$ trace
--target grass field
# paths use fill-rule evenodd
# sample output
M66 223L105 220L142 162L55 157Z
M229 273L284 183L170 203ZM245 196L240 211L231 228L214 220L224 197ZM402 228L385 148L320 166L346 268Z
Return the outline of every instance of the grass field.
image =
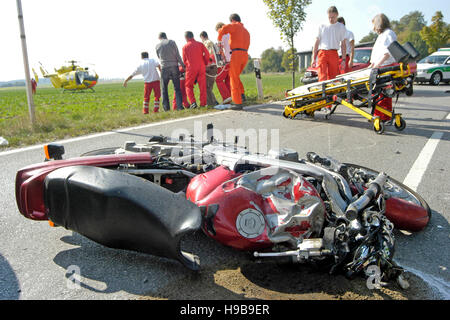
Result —
M0 135L9 141L8 148L12 148L52 141L104 131L194 115L209 112L215 112L214 108L205 108L175 112L161 112L157 114L142 115L143 81L132 81L127 88L123 88L121 83L98 84L95 88L95 92L70 93L49 87L38 87L37 93L34 97L37 122L34 127L30 123L25 88L0 89ZM257 95L256 82L254 74L247 74L242 76L242 80L246 89L247 104L253 104L283 99L285 89L290 89L291 83L291 74L263 74L264 101L257 101ZM221 102L220 95L215 87L214 91L217 99ZM174 98L172 88L169 92L170 99ZM197 91L195 97L199 96Z

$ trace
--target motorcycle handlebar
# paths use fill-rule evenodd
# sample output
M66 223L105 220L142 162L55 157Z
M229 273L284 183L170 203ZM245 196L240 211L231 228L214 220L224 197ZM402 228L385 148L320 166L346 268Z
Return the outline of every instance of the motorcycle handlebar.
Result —
M365 209L373 200L377 198L382 191L388 177L386 173L380 173L374 181L370 183L367 189L362 196L348 206L345 214L348 220L355 220L361 210Z
M314 163L318 163L324 166L330 166L331 164L331 162L327 159L326 158L322 158L317 154L313 152L309 152L308 154L307 152L307 157L310 162Z

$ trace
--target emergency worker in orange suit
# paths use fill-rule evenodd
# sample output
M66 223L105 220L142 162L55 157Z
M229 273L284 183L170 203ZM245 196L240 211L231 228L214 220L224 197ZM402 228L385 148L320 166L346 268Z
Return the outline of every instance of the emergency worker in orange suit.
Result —
M223 35L230 34L230 46L232 53L229 72L231 87L231 94L234 106L232 109L242 110L243 97L245 97L245 92L244 87L240 79L240 75L246 66L248 61L248 49L250 45L250 34L244 27L238 14L232 14L230 17L230 24L224 26L217 32L219 33L218 40L222 41Z
M186 93L190 104L190 108L193 109L198 107L194 93L194 85L197 81L200 91L200 106L203 107L207 105L206 67L210 62L210 55L207 49L203 43L194 40L194 34L190 31L185 32L185 37L187 44L182 48L183 56L183 60L186 67Z
M312 65L313 69L318 64L319 72L318 70L319 81L331 80L340 74L340 68L345 69L345 60L343 60L340 67L338 50L341 46L341 52L347 52L346 39L347 30L345 26L337 20L339 15L337 8L333 6L328 9L328 14L329 24L325 24L320 26L319 30L313 50L313 56Z

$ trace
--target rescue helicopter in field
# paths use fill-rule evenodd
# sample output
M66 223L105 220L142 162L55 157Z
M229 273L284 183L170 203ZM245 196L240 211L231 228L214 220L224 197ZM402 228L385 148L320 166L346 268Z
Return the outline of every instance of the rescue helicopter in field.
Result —
M66 91L81 91L89 89L94 92L93 88L98 82L99 77L95 71L91 70L87 67L82 67L76 64L79 62L71 60L73 61L67 61L68 65L63 66L58 69L54 68L55 72L51 74L45 70L41 63L40 69L44 78L49 78L53 86L58 89L62 88ZM33 70L37 83L38 81L38 76L34 69Z

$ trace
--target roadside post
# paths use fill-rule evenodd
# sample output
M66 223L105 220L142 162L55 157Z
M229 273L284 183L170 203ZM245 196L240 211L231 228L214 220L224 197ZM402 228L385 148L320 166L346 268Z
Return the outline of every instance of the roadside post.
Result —
M263 100L264 98L262 81L261 72L261 63L260 59L256 58L254 59L253 60L254 65L256 80L258 94L258 98L259 100Z
M17 4L18 16L20 31L20 35L22 47L25 76L28 105L31 122L33 126L35 123L35 108L32 91L31 82L30 72L29 68L27 48L26 41L24 24L23 20L23 16L21 0L17 0Z

